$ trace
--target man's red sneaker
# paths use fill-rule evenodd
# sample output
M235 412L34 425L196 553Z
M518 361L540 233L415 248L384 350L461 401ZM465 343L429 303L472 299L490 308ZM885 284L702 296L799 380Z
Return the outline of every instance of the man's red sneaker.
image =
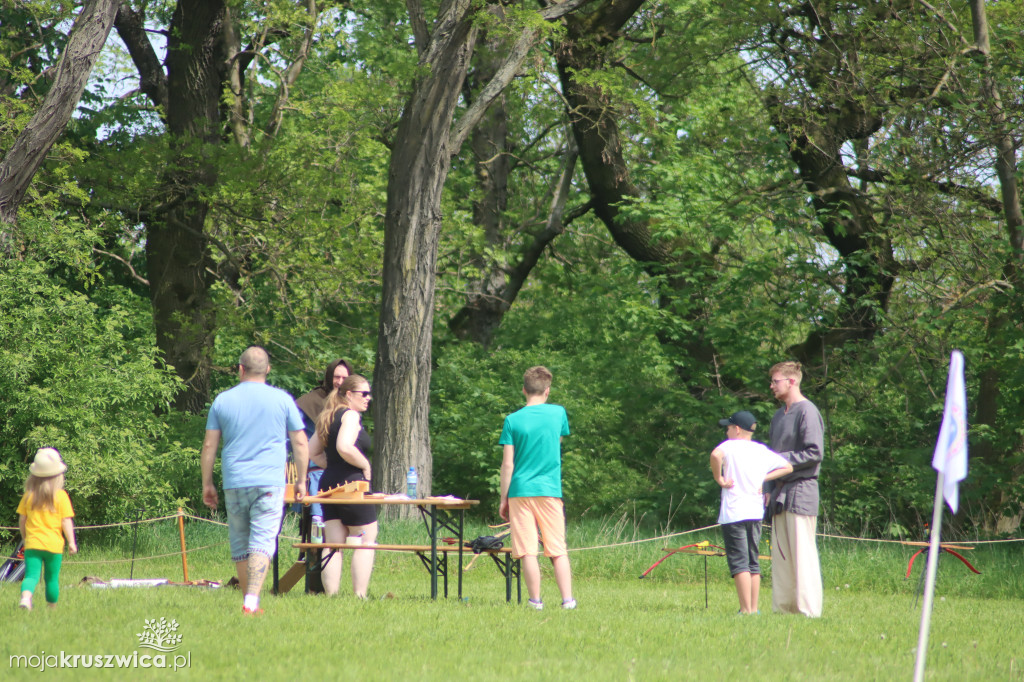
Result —
M262 608L252 609L248 608L243 605L243 610L242 608L243 615L250 616L259 616L263 615L264 611Z

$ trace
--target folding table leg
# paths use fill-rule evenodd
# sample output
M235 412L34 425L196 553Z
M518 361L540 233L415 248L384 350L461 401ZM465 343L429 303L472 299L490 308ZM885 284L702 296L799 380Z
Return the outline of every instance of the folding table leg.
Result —
M432 508L430 512L430 528L431 550L430 566L431 580L431 599L437 600L437 573L438 569L437 544L438 526L437 517L438 509ZM447 577L445 577L445 589L447 598Z
M464 538L464 510L458 510L458 531L457 535L458 549L458 597L461 602L463 595L463 560Z
M448 599L448 552L442 552L440 557L438 557L438 570L443 576L443 586L445 599Z
M510 554L513 565L515 571L517 587L517 600L520 605L522 602L521 567L521 559L512 559Z
M506 587L506 602L511 602L511 591L512 569L512 562L511 553L504 556L506 565L504 570Z

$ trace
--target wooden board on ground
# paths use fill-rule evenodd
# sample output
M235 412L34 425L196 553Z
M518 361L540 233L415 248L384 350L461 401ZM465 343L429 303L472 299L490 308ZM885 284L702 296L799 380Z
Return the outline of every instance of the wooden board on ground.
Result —
M305 576L306 569L304 561L296 561L282 577L278 580L278 594L285 594L301 580Z

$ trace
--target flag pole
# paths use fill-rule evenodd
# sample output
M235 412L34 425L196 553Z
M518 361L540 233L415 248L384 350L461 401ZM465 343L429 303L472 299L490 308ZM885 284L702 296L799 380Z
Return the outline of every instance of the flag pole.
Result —
M967 477L968 463L968 450L966 413L967 407L964 377L964 358L961 351L953 350L951 354L942 421L931 466L938 472L927 564L924 596L915 665L914 682L923 681L938 559L941 551L940 541L943 499L948 503L953 514L958 510L959 482Z
M940 470L938 474L930 537L930 542L927 560L923 602L915 662L914 682L923 682L924 674L935 583L939 556L941 551L940 547L944 478L944 474Z

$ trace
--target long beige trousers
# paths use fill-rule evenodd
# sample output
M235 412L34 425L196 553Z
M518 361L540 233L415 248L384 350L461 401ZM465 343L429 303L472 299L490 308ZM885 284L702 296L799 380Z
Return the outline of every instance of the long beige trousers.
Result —
M799 613L811 617L821 617L823 606L823 588L816 539L817 517L785 512L775 514L772 520L771 567L772 606L776 613Z

